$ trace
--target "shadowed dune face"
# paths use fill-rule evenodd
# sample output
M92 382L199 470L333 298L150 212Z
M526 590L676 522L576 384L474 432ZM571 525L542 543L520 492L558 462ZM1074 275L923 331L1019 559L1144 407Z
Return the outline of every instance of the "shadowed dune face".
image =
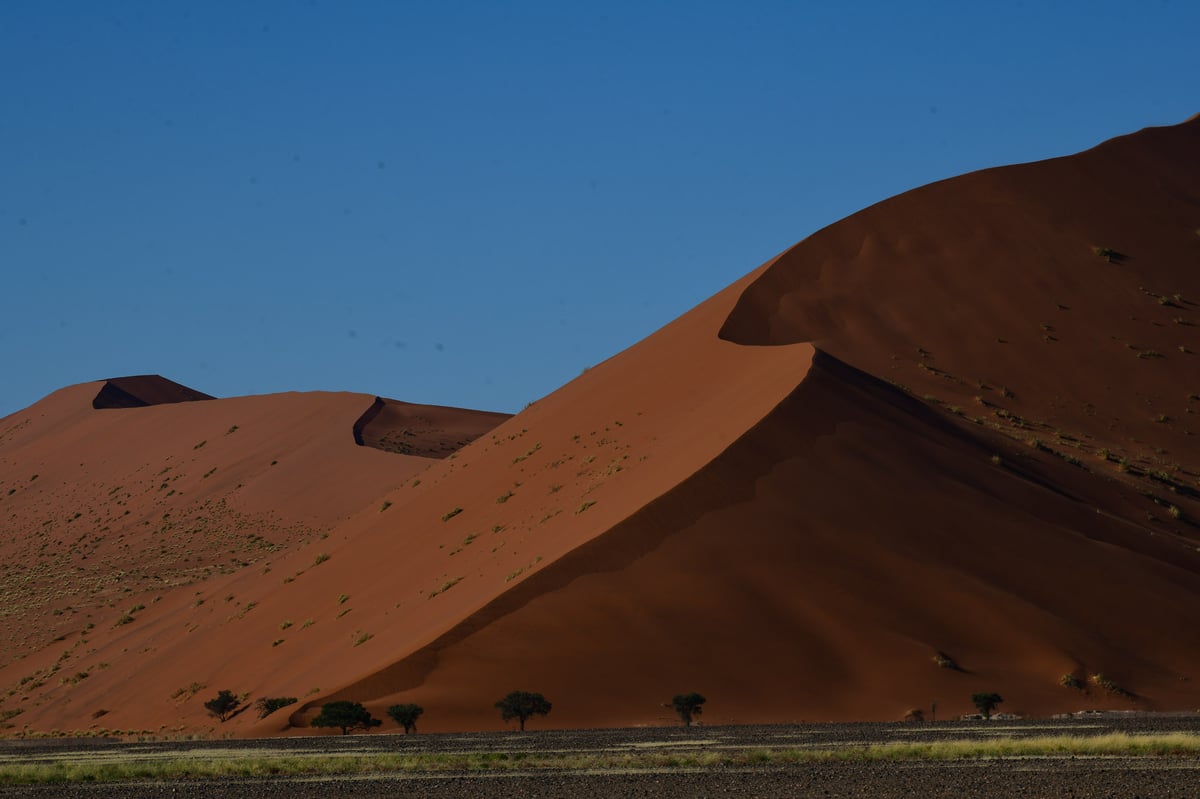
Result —
M334 528L244 568L171 591L120 627L108 621L66 642L75 646L61 665L54 646L0 672L0 685L13 687L24 711L19 722L40 729L91 728L197 730L215 734L266 735L284 732L288 717L279 713L260 723L251 712L220 725L204 713L203 701L220 688L257 697L296 696L301 709L318 705L380 674L588 540L606 531L691 475L751 427L792 390L808 369L811 346L747 349L718 339L716 332L750 275L624 353L588 370L584 375L445 459L420 459L355 446L340 420L331 429L322 415L288 424L290 445L318 460L288 488L310 503L325 492L367 491L371 485L330 457L328 436L377 465L419 459L427 467L406 478L383 474L390 484ZM56 667L90 674L76 683L18 684L23 677ZM261 496L287 504L279 484ZM165 407L109 412L135 415L166 411ZM189 411L232 401L169 407ZM229 442L252 429L242 423ZM258 398L269 408L284 398Z
M432 458L443 458L447 457L510 418L509 414L414 404L376 397L371 405L353 425L353 435L357 444L395 453Z
M673 715L660 705L683 690L699 690L711 699L704 718L710 722L894 718L937 699L946 714L970 711L970 693L996 686L1012 701L1004 709L1039 715L1091 706L1194 707L1200 700L1200 687L1188 680L1200 655L1200 641L1187 634L1200 610L1200 555L1194 528L1176 521L1141 524L1123 518L1141 497L1125 486L1089 475L1042 451L1014 446L993 432L947 419L899 391L826 355L818 355L806 380L768 416L701 471L604 535L578 548L384 674L346 691L361 697L396 690L377 705L417 700L429 707L428 729L497 728L489 703L518 683L544 692L557 703L545 726L668 724ZM1095 688L1090 696L1058 685L1065 673L1106 675L1145 701L1121 700ZM962 671L938 667L937 653L950 654Z
M872 207L801 242L763 270L742 294L721 328L722 339L752 346L810 342L867 371L861 372L827 355L786 402L687 483L500 598L408 659L348 688L346 694L432 697L462 726L487 725L485 698L518 677L567 698L554 724L646 723L655 700L692 687L738 699L724 719L893 718L938 696L955 712L970 710L968 685L984 680L1021 697L1020 711L1043 713L1115 701L1104 689L1085 696L1057 684L1063 675L1119 674L1147 707L1191 707L1198 697L1188 687L1196 648L1181 644L1196 606L1197 447L1192 443L1199 314L1200 126L1193 122L1119 139L1072 158L983 172L929 186ZM929 667L938 651L952 652L969 673ZM798 682L814 689L779 697L780 686ZM612 674L623 674L615 692L598 687ZM869 373L902 387L886 391Z
M296 733L330 699L362 701L378 715L398 701L424 705L423 731L500 728L493 702L512 689L542 691L555 705L547 726L671 723L664 701L685 690L705 693L711 722L897 718L936 699L943 714L969 712L972 692L1000 691L1007 710L1038 715L1087 707L1193 709L1199 705L1200 453L1195 442L1200 393L1200 122L1172 128L1145 130L1070 158L976 173L897 196L817 233L644 340L512 417L445 410L355 395L283 395L91 410L98 383L68 388L0 422L0 579L5 597L26 603L0 630L29 657L0 670L0 709L36 729L114 728L261 735ZM257 697L298 696L293 714L214 722L201 705L220 688ZM179 581L169 565L199 559L201 573ZM161 387L122 388L129 396L174 395ZM146 606L121 623L113 617L134 600ZM237 544L273 547L249 558ZM1059 683L1072 674L1088 691Z
M752 346L804 341L943 407L953 406L1020 440L1034 439L1076 457L1106 455L1141 471L1176 473L1193 486L1200 466L1192 436L1199 432L1200 298L1200 122L1194 118L1179 126L1144 130L1070 157L979 172L920 188L871 207L821 231L793 247L747 289L721 329L723 338Z
M172 403L189 402L214 399L213 397L157 375L144 375L107 379L92 401L92 408L97 409L130 408Z

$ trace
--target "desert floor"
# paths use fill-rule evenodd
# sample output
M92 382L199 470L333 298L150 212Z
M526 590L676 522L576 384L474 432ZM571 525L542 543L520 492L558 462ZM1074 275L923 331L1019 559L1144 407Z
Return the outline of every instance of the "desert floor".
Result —
M43 797L256 797L527 797L961 797L1184 797L1200 795L1200 759L1163 757L1044 757L988 760L824 763L777 767L579 771L569 770L266 778L0 787L0 796ZM263 740L126 743L89 740L47 739L0 742L0 755L6 759L81 758L148 759L169 754L191 753L199 758L222 751L292 754L371 752L563 752L598 753L640 751L686 752L789 747L820 748L903 741L985 739L997 736L1096 735L1112 732L1151 733L1200 731L1200 715L1130 718L1105 717L1056 721L1018 721L710 727L528 732L399 736L380 734Z

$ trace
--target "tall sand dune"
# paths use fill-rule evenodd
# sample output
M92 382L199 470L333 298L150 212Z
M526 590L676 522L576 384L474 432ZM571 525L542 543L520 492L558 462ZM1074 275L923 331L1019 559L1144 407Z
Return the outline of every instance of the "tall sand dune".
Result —
M500 728L493 702L510 689L543 691L555 704L547 726L673 723L663 703L684 690L705 693L708 722L900 718L911 708L967 713L973 691L1000 691L1006 710L1036 715L1087 708L1175 710L1200 708L1200 637L1200 449L1195 442L1200 396L1200 121L1116 138L1078 156L963 175L889 199L816 233L636 345L513 416L431 408L360 395L283 395L93 411L98 383L65 389L0 424L0 517L8 520L0 582L7 597L41 596L2 628L17 659L0 670L1 712L11 730L119 729L244 735L301 734L324 701L352 698L381 716L389 703L422 703L424 731ZM262 720L248 711L220 725L201 705L223 688L247 698L296 696L296 704Z

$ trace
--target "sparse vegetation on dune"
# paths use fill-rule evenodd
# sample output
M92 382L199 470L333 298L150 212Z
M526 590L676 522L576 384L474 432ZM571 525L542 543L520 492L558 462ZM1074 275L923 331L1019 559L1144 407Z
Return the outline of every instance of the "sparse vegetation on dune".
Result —
M1194 707L1200 690L1174 675L1199 650L1187 622L1197 616L1195 524L1200 515L1200 396L1186 354L1200 348L1191 222L1197 126L1185 132L1146 131L1070 160L942 182L872 206L812 237L565 390L549 395L521 419L463 449L472 432L439 427L405 404L367 398L376 415L353 424L337 397L240 398L202 413L180 405L146 434L135 411L29 412L49 432L11 431L25 413L0 426L0 504L10 536L0 543L0 639L37 653L26 665L4 670L5 707L22 710L9 730L81 724L102 705L125 724L134 674L157 674L137 724L217 729L203 710L212 698L193 678L258 686L264 669L281 668L277 690L382 684L381 663L428 664L429 697L482 690L461 713L432 709L432 725L495 726L494 688L522 684L530 652L542 652L585 687L555 688L556 719L610 718L597 702L575 704L588 683L615 674L614 696L651 696L637 723L692 722L704 699L654 682L720 612L723 640L685 678L700 688L756 659L756 683L706 709L705 721L848 716L869 707L891 719L935 694L962 714L972 689L997 687L1021 713L1046 714L1070 705ZM833 665L881 674L849 695L786 689L793 681L809 685ZM1105 188L1145 213L1111 214L1091 180L1119 181ZM104 442L91 451L42 452L32 445L52 432L54 441ZM826 636L829 650L811 658L812 638L853 620L856 636ZM490 689L451 664L488 662ZM1136 608L1111 597L1114 585L1142 591ZM992 691L974 696L985 716L1002 700ZM249 730L253 712L220 729ZM1121 158L1145 170L1106 169ZM1161 192L1164 179L1188 191Z
M265 717L284 707L294 704L299 700L295 697L265 697L257 700L254 706L258 713L260 719Z
M241 705L242 701L229 690L221 690L216 697L204 703L205 709L222 723L226 721Z

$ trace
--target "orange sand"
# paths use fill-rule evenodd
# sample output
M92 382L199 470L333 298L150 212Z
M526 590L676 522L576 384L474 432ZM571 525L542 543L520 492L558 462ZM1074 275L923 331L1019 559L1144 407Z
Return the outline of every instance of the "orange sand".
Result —
M160 378L69 387L0 422L0 580L10 612L0 622L12 659L0 672L10 730L134 729L262 735L295 732L331 697L361 700L379 716L390 703L424 704L423 731L501 728L492 702L511 689L540 690L556 705L543 727L672 723L662 703L683 690L705 693L707 722L897 718L936 699L941 717L969 711L972 691L1002 692L1005 710L1035 715L1091 707L1190 709L1199 708L1200 494L1196 412L1200 403L1200 119L1171 128L1145 130L1073 157L970 174L891 198L815 234L637 345L605 362L515 416L417 406L355 394L301 394L214 400ZM257 697L294 695L303 701L260 722L246 712L220 726L201 705L221 688ZM1133 696L1061 687L1065 675L1105 675ZM938 667L939 652L961 668Z

